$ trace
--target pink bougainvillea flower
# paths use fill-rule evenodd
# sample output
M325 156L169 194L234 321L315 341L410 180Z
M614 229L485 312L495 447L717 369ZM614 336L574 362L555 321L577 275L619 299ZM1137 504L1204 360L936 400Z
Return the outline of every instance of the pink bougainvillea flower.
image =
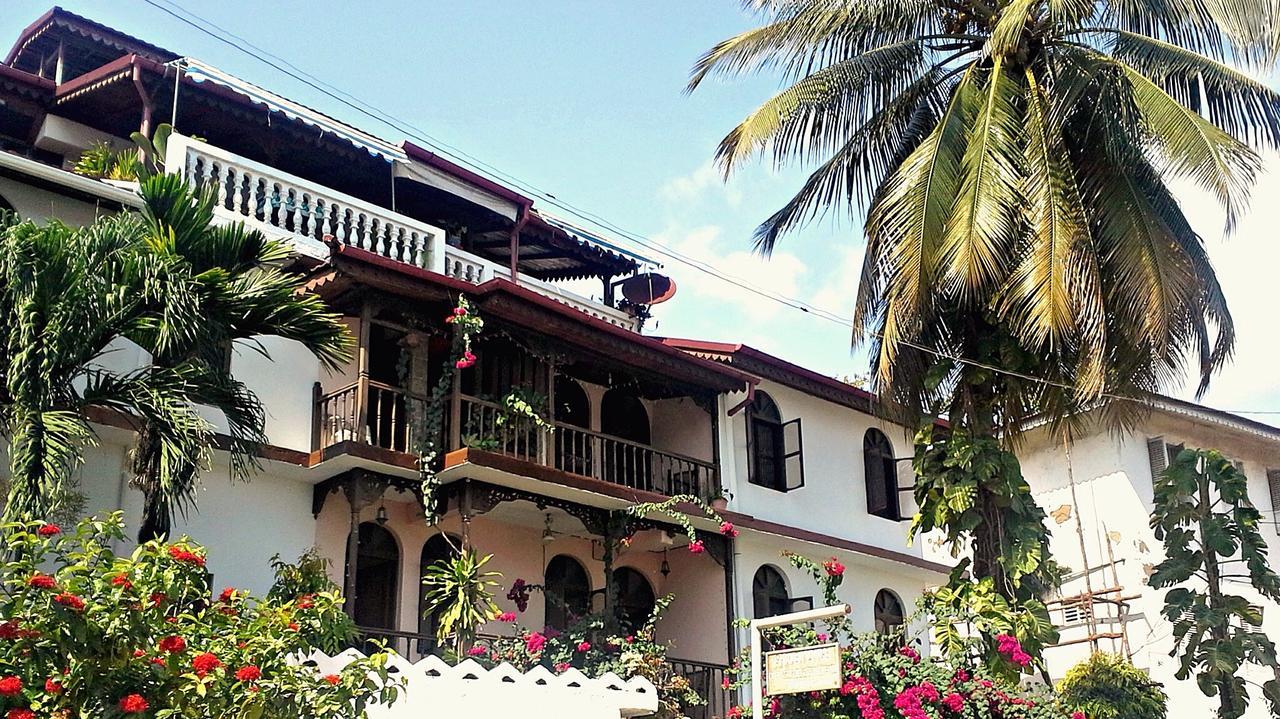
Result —
M823 568L829 576L836 577L842 576L847 568L834 557L833 557L822 564Z
M488 651L486 647L478 645L472 647L467 651L467 655L472 657L485 655Z
M705 544L700 540L693 540L688 545L688 551L693 554L701 554L705 552Z
M513 612L507 611L509 612L503 612L497 616L497 620L502 622L509 623L513 623L517 621L517 615Z
M525 639L526 650L532 655L541 651L545 645L547 637L539 632L531 632Z
M584 653L590 650L592 645L587 641L583 641L578 644L576 648L579 653Z
M739 536L739 532L731 522L726 521L721 523L720 528L721 534L732 538Z

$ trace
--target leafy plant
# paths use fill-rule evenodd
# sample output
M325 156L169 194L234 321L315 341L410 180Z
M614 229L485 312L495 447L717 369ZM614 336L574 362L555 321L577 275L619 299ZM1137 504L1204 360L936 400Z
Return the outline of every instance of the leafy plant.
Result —
M425 589L424 600L427 605L427 612L435 616L438 622L437 641L443 646L452 639L455 652L461 655L473 645L477 631L485 623L497 617L500 612L494 601L493 589L498 586L499 572L486 570L485 565L493 558L492 554L481 557L470 547L447 559L436 561L427 568L422 580Z
M331 591L261 600L231 586L215 595L209 583L204 550L184 538L173 543L145 542L129 556L117 556L110 547L125 540L119 512L103 520L85 519L70 533L48 522L12 523L3 528L5 560L0 571L0 681L4 687L2 702L10 717L165 717L169 719L284 719L288 718L337 719L363 715L370 705L394 701L400 684L387 672L387 654L353 659L340 673L326 676L298 659L324 646L316 643L344 618L341 598Z
M1247 662L1261 665L1280 675L1275 644L1261 629L1262 611L1242 596L1225 592L1225 581L1246 580L1259 594L1274 601L1280 600L1280 577L1268 566L1267 546L1259 531L1261 516L1248 497L1248 478L1217 450L1184 449L1154 482L1154 510L1150 521L1156 537L1164 542L1165 560L1156 566L1148 582L1153 588L1172 588L1165 594L1164 616L1172 623L1175 648L1171 655L1179 658L1178 680L1186 680L1195 674L1197 685L1206 696L1219 696L1218 719L1233 719L1244 715L1250 699L1240 667ZM1272 678L1261 686L1273 716L1280 716L1280 679ZM1235 564L1243 564L1244 572L1232 571Z
M1098 652L1070 669L1057 686L1059 700L1064 707L1082 713L1090 719L1164 719L1167 714L1167 698L1164 691L1143 672L1135 667L1122 656Z

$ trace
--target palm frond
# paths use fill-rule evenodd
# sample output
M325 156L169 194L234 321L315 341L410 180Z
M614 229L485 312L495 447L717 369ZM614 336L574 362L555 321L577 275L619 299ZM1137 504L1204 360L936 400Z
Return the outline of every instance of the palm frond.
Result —
M941 262L944 267L943 279L949 290L955 291L962 302L975 302L983 291L994 288L1002 275L1009 252L1016 240L1016 209L1020 203L1022 128L1021 103L1025 88L998 57L989 71L983 73L985 82L982 92L966 95L973 120L967 128L960 186L944 230Z

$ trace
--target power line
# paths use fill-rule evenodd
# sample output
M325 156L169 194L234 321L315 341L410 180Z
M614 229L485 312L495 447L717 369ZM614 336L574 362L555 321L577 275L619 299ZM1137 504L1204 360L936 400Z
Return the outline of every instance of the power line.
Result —
M601 216L560 199L553 194L506 172L461 149L444 142L411 123L396 116L331 84L225 28L185 8L172 0L142 0L146 3L202 33L247 55L371 119L407 136L425 143L434 150L461 162L487 171L575 216L615 233L646 249L766 299L833 323L850 330L854 329L852 319L802 300L760 287L743 279L721 271L710 264L617 225ZM950 354L906 340L899 340L899 344L944 359L1027 381L1074 392L1074 386ZM1236 414L1265 415L1280 415L1280 410L1219 410ZM1147 404L1145 400L1103 392L1101 398ZM870 333L873 337L883 340L882 334Z

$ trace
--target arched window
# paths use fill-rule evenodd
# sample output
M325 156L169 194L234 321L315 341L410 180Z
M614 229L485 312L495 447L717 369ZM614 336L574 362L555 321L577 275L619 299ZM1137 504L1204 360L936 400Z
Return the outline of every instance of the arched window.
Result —
M904 623L905 616L901 600L891 591L887 589L881 589L876 595L874 603L874 622L876 632L880 634L888 634L894 631Z
M763 565L758 569L753 578L752 587L754 618L762 618L780 615L788 612L791 608L791 602L785 579L780 571L770 565Z
M567 555L557 555L551 559L547 566L544 579L545 617L546 626L564 630L578 618L586 615L589 611L591 590L589 576L581 564L575 559Z
M589 398L580 384L572 378L557 376L554 385L554 419L558 424L590 430L591 410ZM555 449L556 468L572 473L590 476L593 470L592 455L592 436L569 429L552 432L552 439Z
M356 569L355 623L361 627L388 629L396 629L396 603L400 566L400 550L394 536L385 528L374 522L365 522L359 525L358 549Z
M420 561L420 576L425 576L428 567L437 562L451 559L457 555L455 547L461 546L459 539L441 534L435 534L424 543ZM419 652L424 653L435 646L435 636L438 626L438 614L430 612L425 601L427 587L423 584L420 588L418 631L425 639L420 640Z
M893 448L888 438L879 430L872 428L865 433L863 443L864 475L868 513L877 516L896 521L901 520L898 498L897 472Z
M633 444L604 440L602 444L604 481L644 490L651 490L651 454L635 444L647 446L651 443L651 434L648 414L641 400L629 390L617 388L607 391L601 401L601 433L626 440Z
M769 395L762 391L757 391L747 413L749 458L749 481L754 484L779 491L786 491L803 486L803 466L799 417L784 423L777 405Z
M650 584L643 574L627 566L614 571L613 580L616 593L616 615L623 628L629 632L635 632L646 623L652 614L655 607L655 594Z

